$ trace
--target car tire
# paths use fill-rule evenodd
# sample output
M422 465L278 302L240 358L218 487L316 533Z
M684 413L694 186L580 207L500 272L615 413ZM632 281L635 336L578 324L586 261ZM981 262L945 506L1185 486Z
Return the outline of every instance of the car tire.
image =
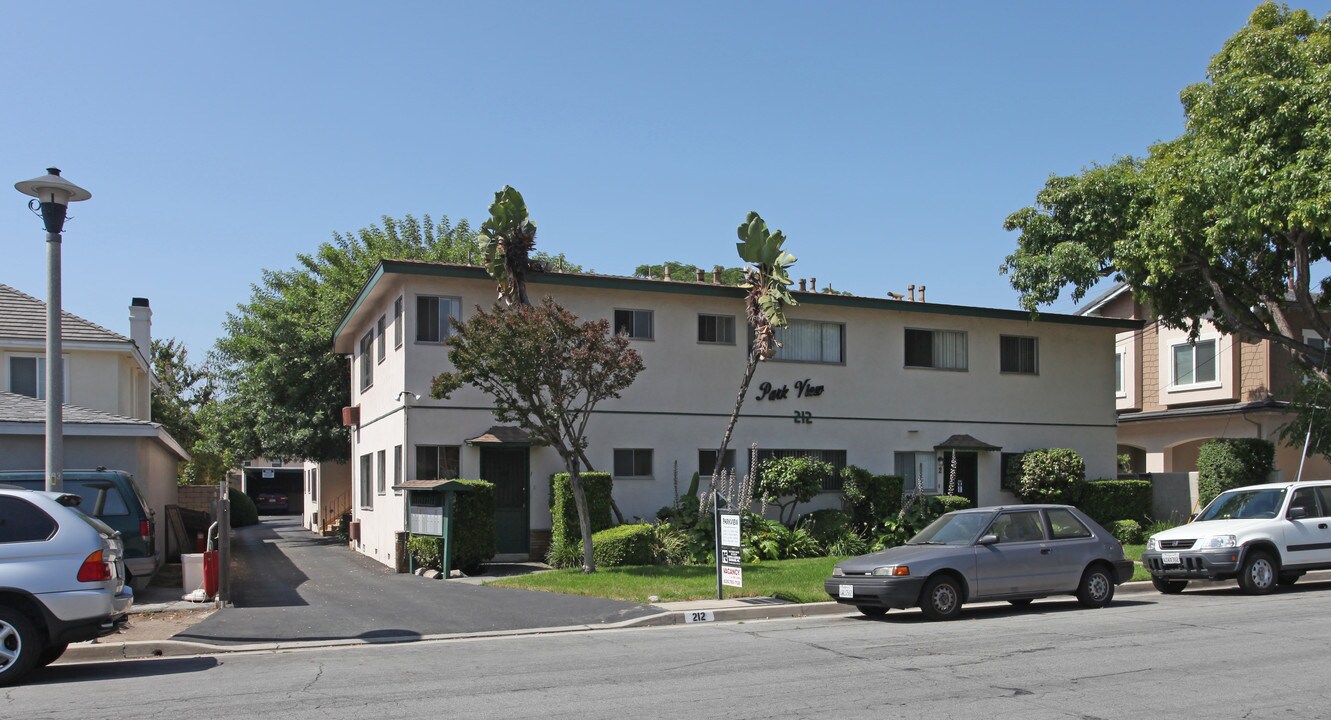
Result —
M1076 593L1077 599L1083 607L1095 609L1105 607L1112 600L1115 589L1114 579L1110 571L1106 566L1098 564L1087 568L1084 572Z
M945 621L954 619L959 616L962 603L962 597L959 585L953 578L945 575L938 575L926 582L919 600L919 607L926 618L935 621Z
M34 667L42 650L42 643L35 624L26 614L12 607L0 607L0 686L7 686L15 683Z
M1012 605L1019 607L1024 607L1030 605L1034 600L1030 598L1025 598L1023 599L1016 599L1007 601Z
M1255 550L1246 555L1238 579L1239 587L1248 595L1263 595L1272 592L1277 585L1278 571L1275 561L1268 552L1261 550Z
M883 616L888 612L888 608L876 607L857 606L857 610L862 614L868 617L879 617Z
M1155 576L1152 576L1151 581L1156 590L1164 594L1181 594L1188 585L1188 580L1171 580Z
M1277 578L1277 584L1281 587L1288 587L1293 585L1302 577L1302 573L1294 572L1281 572Z
M60 658L64 653L68 647L67 643L46 646L39 655L34 668L46 667Z

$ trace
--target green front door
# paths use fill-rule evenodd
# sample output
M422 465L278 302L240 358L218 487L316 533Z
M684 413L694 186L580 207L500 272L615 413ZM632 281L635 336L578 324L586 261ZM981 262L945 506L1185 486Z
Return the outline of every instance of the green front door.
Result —
M495 489L496 514L497 553L503 555L529 555L529 447L499 448L481 447L480 470L481 478L493 484Z

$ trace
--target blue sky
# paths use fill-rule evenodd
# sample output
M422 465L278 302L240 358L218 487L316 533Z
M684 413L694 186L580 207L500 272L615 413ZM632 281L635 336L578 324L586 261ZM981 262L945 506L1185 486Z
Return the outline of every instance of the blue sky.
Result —
M6 187L56 166L95 197L72 207L63 251L64 308L123 333L131 296L151 298L156 337L179 337L200 358L220 333L225 314L246 299L262 268L286 268L337 231L354 231L390 214L482 219L494 192L507 183L522 191L539 226L538 245L603 273L630 274L637 264L666 260L735 266L734 228L751 209L788 234L797 276L872 297L924 283L933 302L1012 308L1018 297L996 270L1017 239L1001 227L1006 214L1031 203L1047 176L1136 153L1183 130L1178 90L1204 78L1206 64L1257 3L1217 2L699 3L588 2L404 3L297 2L153 3L70 2L11 11L0 30L6 112L0 115L0 172ZM1 282L45 298L44 233L18 192L0 204ZM1325 16L1331 0L1296 5Z

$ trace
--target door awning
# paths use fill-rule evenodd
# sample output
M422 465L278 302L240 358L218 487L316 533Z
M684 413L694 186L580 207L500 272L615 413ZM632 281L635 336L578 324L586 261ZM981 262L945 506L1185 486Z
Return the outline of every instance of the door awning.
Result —
M528 446L532 444L529 433L519 428L511 426L493 426L482 434L464 441L468 446L480 445L487 446Z
M953 450L962 451L1001 451L1001 447L988 444L973 437L967 434L956 434L939 444L935 446L934 450L941 451Z
M434 480L412 480L393 485L392 490L405 490L432 491L436 492L445 491L466 492L472 489L468 484L450 479L438 479Z

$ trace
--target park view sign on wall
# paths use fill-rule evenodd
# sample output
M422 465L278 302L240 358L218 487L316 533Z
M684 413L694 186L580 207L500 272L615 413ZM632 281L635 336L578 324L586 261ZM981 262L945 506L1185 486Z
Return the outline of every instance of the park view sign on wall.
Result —
M770 382L764 381L759 385L756 400L761 401L777 401L790 399L792 386L784 384L778 388ZM796 399L817 397L822 395L824 391L824 385L815 385L809 377L792 383ZM794 423L811 425L813 421L812 411L795 410L794 415Z

